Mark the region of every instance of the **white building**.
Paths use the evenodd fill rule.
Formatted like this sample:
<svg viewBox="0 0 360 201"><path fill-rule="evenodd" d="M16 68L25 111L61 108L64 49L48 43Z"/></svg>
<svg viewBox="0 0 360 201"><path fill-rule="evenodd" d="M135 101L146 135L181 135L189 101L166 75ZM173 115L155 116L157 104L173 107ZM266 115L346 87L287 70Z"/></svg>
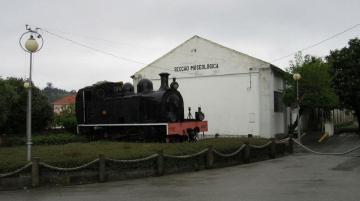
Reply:
<svg viewBox="0 0 360 201"><path fill-rule="evenodd" d="M175 77L180 86L178 90L182 93L184 101L185 117L188 113L188 107L192 108L193 116L195 111L200 105L205 115L207 121L208 119L209 129L208 134L233 135L245 135L249 134L258 135L265 137L272 137L276 134L286 133L287 127L286 118L286 110L282 103L281 95L284 88L284 82L282 78L283 71L269 63L223 46L198 36L194 36L160 58L135 73L133 77L134 87L141 78L147 78L153 81L155 90L160 86L159 73L164 72L170 73L170 78Z"/></svg>

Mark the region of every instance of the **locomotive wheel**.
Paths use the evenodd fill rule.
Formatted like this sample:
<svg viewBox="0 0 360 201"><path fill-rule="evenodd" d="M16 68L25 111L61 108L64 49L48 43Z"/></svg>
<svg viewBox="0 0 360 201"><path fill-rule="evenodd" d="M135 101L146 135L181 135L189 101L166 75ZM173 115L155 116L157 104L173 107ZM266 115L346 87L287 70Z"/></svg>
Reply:
<svg viewBox="0 0 360 201"><path fill-rule="evenodd" d="M185 135L181 135L173 134L175 135L170 135L166 138L166 142L171 143L187 142L189 138L187 138L189 137Z"/></svg>
<svg viewBox="0 0 360 201"><path fill-rule="evenodd" d="M198 141L198 135L199 129L197 128L191 129L193 128L188 128L187 130L188 140L189 142L193 142Z"/></svg>

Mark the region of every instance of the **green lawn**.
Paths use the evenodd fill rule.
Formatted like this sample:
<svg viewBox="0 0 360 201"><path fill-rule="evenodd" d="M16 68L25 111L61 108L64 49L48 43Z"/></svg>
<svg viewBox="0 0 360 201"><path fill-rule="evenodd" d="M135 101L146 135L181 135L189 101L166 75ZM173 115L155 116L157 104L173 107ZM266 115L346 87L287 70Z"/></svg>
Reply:
<svg viewBox="0 0 360 201"><path fill-rule="evenodd" d="M265 144L268 140L263 138L218 138L216 139L208 139L193 143L175 143L171 144L167 143L135 143L117 142L101 141L85 143L73 143L61 145L37 145L33 146L33 157L40 157L41 161L60 167L71 167L83 164L97 158L99 154L103 154L107 157L118 159L134 159L148 156L160 150L164 150L165 154L183 155L195 153L202 150L212 144L216 150L226 153L229 153L239 148L246 140L252 144L257 145ZM26 145L20 146L0 148L0 173L2 173L14 170L26 164Z"/></svg>
<svg viewBox="0 0 360 201"><path fill-rule="evenodd" d="M356 129L358 126L356 121L351 121L349 122L337 124L335 125L335 129L341 129L346 128L344 129L352 128Z"/></svg>

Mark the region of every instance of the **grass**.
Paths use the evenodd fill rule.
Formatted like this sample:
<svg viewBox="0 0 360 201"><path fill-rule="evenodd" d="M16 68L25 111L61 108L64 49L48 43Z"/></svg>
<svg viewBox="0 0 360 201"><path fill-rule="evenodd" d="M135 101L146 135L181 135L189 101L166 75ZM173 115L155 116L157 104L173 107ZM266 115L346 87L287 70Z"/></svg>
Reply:
<svg viewBox="0 0 360 201"><path fill-rule="evenodd" d="M259 145L266 143L269 140L262 138L247 138L226 138L208 139L193 143L176 143L172 144L164 143L135 143L117 142L101 141L85 143L73 143L61 145L37 145L33 146L33 157L40 157L41 161L60 167L72 167L80 165L95 159L99 154L103 154L107 157L118 159L134 159L148 156L160 150L163 150L165 154L183 155L195 153L202 150L212 144L216 150L226 153L230 153L238 148L246 141L250 142L250 144ZM18 146L12 147L0 148L0 173L12 171L26 164L26 146Z"/></svg>
<svg viewBox="0 0 360 201"><path fill-rule="evenodd" d="M348 122L337 124L334 126L335 132L336 133L353 132L358 132L358 126L356 121L352 121Z"/></svg>
<svg viewBox="0 0 360 201"><path fill-rule="evenodd" d="M87 141L86 137L66 132L62 132L64 133L52 133L40 134L36 134L32 136L32 143L35 145L47 145L64 144L76 142L85 142ZM17 146L25 144L26 140L26 136L25 134L20 137L19 135L11 136L12 135L3 137L3 142L2 146Z"/></svg>
<svg viewBox="0 0 360 201"><path fill-rule="evenodd" d="M349 121L351 122L340 123L335 125L336 130L337 129L348 128L357 128L357 125L355 121Z"/></svg>

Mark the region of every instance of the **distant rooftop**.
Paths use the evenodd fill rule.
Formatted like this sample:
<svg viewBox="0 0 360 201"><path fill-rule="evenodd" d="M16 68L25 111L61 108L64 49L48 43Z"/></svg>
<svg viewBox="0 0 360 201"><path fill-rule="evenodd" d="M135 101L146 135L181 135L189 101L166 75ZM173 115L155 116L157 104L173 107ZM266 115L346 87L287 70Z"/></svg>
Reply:
<svg viewBox="0 0 360 201"><path fill-rule="evenodd" d="M56 100L51 104L55 105L68 105L75 104L76 94L70 94L72 95L68 95Z"/></svg>

